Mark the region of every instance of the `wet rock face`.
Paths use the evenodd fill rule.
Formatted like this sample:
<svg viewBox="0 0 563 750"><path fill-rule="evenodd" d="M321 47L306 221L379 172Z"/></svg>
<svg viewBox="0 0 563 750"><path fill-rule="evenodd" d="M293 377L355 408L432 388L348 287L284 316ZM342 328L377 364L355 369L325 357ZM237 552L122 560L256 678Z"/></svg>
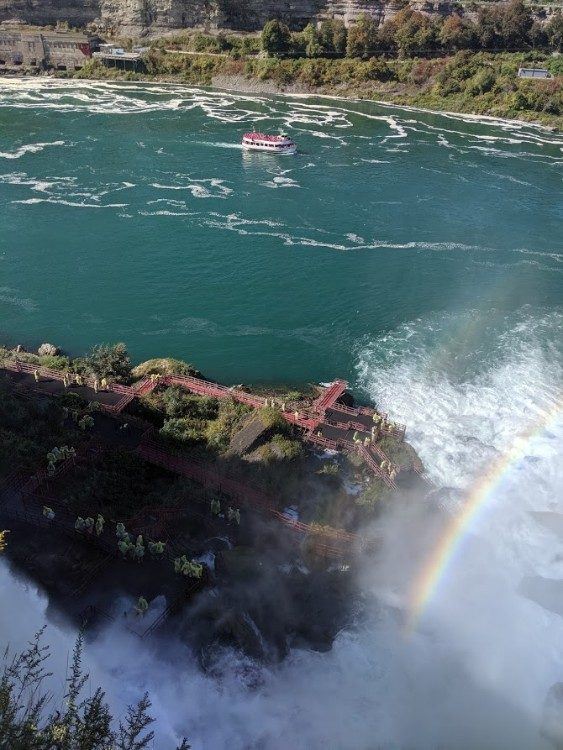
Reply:
<svg viewBox="0 0 563 750"><path fill-rule="evenodd" d="M220 585L216 589L201 596L197 605L197 612L191 611L182 626L182 637L201 654L204 668L210 654L219 646L234 647L252 659L262 662L276 662L284 658L291 647L303 647L323 651L329 650L336 634L349 619L354 605L355 593L349 572L320 570L311 572L300 565L275 565L246 549L237 549L219 553L216 559Z"/></svg>

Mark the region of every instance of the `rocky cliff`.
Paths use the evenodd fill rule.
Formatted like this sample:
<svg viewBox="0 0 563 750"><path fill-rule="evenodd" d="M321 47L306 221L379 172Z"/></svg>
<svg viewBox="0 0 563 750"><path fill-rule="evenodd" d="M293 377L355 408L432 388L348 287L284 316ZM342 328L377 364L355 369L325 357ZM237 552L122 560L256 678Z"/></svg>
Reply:
<svg viewBox="0 0 563 750"><path fill-rule="evenodd" d="M81 27L93 22L100 14L100 0L0 0L0 22L16 20L32 24L43 25L55 24L60 21L66 21L72 26Z"/></svg>
<svg viewBox="0 0 563 750"><path fill-rule="evenodd" d="M280 18L294 28L301 28L311 20L321 20L325 18L339 18L350 24L365 12L381 21L393 16L402 4L402 0L0 0L0 21L19 21L31 24L46 25L67 22L74 27L90 27L101 33L132 36L157 35L184 28L200 27L208 30L227 29L251 31L261 28L266 21L272 18ZM452 7L450 0L418 1L416 7L431 13L448 13Z"/></svg>

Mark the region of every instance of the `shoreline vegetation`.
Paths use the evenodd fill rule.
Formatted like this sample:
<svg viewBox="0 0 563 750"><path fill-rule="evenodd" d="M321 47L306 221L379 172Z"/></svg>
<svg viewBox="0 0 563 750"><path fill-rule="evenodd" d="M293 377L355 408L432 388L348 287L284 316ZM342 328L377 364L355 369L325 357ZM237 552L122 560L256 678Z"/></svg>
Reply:
<svg viewBox="0 0 563 750"><path fill-rule="evenodd" d="M454 93L444 93L436 76L442 71L444 78L461 76L466 81L466 55L456 55L451 58L405 60L390 66L397 68L398 79L396 85L374 82L369 67L351 73L347 65L339 66L336 61L323 61L320 72L318 68L312 73L317 83L310 82L310 71L304 60L287 70L282 61L276 61L262 70L254 66L250 69L239 61L213 64L205 53L198 53L179 72L135 73L108 68L97 62L87 64L81 71L73 75L54 74L59 78L82 80L184 84L188 86L210 87L217 90L240 94L317 96L409 108L422 112L451 115L466 115L540 126L556 132L563 132L563 120L561 116L543 111L545 97L550 98L552 94L563 102L563 85L558 81L536 81L514 80L519 67L529 65L544 65L548 63L544 57L522 53L483 54L471 63L475 75L485 72L492 75L502 89L473 95L460 90ZM420 64L429 71L424 82L420 84L408 79L418 76L417 69ZM525 109L521 109L522 101L515 107L513 93L517 90L525 99Z"/></svg>
<svg viewBox="0 0 563 750"><path fill-rule="evenodd" d="M392 18L381 25L366 15L347 28L342 21L330 20L294 32L277 19L266 23L260 34L204 33L191 29L149 40L121 39L116 42L128 51L140 42L146 45L140 70L128 70L114 61L114 67L104 65L99 59L92 59L76 72L54 72L58 76L80 79L162 81L214 87L227 90L256 93L322 95L376 101L422 109L531 122L561 130L563 112L563 12L555 11L547 20L520 0L483 4L470 16L461 10L443 18L424 14L406 5ZM518 69L524 67L545 68L550 77L542 79L519 78Z"/></svg>

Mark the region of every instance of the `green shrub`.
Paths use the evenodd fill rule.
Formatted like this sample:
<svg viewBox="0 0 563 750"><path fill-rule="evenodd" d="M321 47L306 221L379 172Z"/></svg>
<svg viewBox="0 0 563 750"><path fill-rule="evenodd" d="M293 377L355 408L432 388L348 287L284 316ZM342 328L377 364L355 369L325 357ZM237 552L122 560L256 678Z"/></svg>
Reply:
<svg viewBox="0 0 563 750"><path fill-rule="evenodd" d="M494 72L488 69L482 69L473 76L467 83L465 89L466 92L472 96L486 93L492 90L496 80Z"/></svg>
<svg viewBox="0 0 563 750"><path fill-rule="evenodd" d="M322 466L316 473L320 475L333 476L338 475L339 471L339 464L335 461L331 461L333 462L328 462L323 464Z"/></svg>
<svg viewBox="0 0 563 750"><path fill-rule="evenodd" d="M60 355L46 355L40 357L39 360L40 365L47 368L55 370L62 371L68 370L70 365L70 361L68 357Z"/></svg>
<svg viewBox="0 0 563 750"><path fill-rule="evenodd" d="M194 420L187 418L175 418L165 420L164 424L160 430L161 437L172 441L185 444L194 444L201 443L205 441L204 425Z"/></svg>
<svg viewBox="0 0 563 750"><path fill-rule="evenodd" d="M304 454L303 444L298 440L292 440L282 435L277 434L271 439L272 447L275 453L283 460L292 461L302 457Z"/></svg>
<svg viewBox="0 0 563 750"><path fill-rule="evenodd" d="M130 381L132 369L131 362L126 346L122 342L114 345L102 344L93 347L89 355L84 358L84 363L87 369L94 375L100 378L105 378L123 382Z"/></svg>
<svg viewBox="0 0 563 750"><path fill-rule="evenodd" d="M563 76L563 54L555 57L551 57L547 63L547 67L550 72L553 76Z"/></svg>
<svg viewBox="0 0 563 750"><path fill-rule="evenodd" d="M233 435L239 427L242 421L251 410L250 408L231 399L224 400L219 403L219 413L216 419L208 422L205 428L205 435L209 446L221 451L227 448Z"/></svg>
<svg viewBox="0 0 563 750"><path fill-rule="evenodd" d="M169 375L196 376L200 376L199 371L190 364L180 360L171 358L153 358L138 365L133 369L132 374L135 379L141 379L152 374Z"/></svg>
<svg viewBox="0 0 563 750"><path fill-rule="evenodd" d="M265 428L270 429L275 429L279 431L285 431L287 424L279 408L267 406L262 408L258 411L258 415Z"/></svg>
<svg viewBox="0 0 563 750"><path fill-rule="evenodd" d="M211 420L217 418L219 408L217 400L213 398L196 396L187 394L179 387L174 386L166 389L162 395L162 401L166 415L170 418L187 417L200 420Z"/></svg>
<svg viewBox="0 0 563 750"><path fill-rule="evenodd" d="M354 499L357 505L368 508L373 508L388 496L388 490L385 484L380 479L372 479L365 490Z"/></svg>

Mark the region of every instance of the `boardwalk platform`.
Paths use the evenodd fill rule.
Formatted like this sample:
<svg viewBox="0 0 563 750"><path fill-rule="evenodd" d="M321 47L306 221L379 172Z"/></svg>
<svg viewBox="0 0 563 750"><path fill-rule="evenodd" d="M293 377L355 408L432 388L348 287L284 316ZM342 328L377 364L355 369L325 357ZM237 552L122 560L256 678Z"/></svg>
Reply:
<svg viewBox="0 0 563 750"><path fill-rule="evenodd" d="M3 367L20 379L19 384L22 390L29 389L52 396L73 392L89 401L96 401L107 413L118 414L133 400L152 391L159 386L176 386L198 395L220 399L231 398L252 408L259 409L269 405L277 400L250 393L239 387L229 387L196 377L173 375L148 377L132 386L110 383L101 390L97 380L91 377L76 382L76 376L40 367L14 359L5 361ZM319 397L307 408L293 412L278 404L284 419L302 430L304 439L334 450L357 450L358 440L375 442L382 435L390 435L403 440L406 426L393 424L385 420L387 416L366 407L351 408L339 401L349 385L343 380L336 380L323 388ZM379 477L386 476L381 470L381 463L386 461L388 471L400 472L401 467L395 465L379 451L367 463Z"/></svg>

